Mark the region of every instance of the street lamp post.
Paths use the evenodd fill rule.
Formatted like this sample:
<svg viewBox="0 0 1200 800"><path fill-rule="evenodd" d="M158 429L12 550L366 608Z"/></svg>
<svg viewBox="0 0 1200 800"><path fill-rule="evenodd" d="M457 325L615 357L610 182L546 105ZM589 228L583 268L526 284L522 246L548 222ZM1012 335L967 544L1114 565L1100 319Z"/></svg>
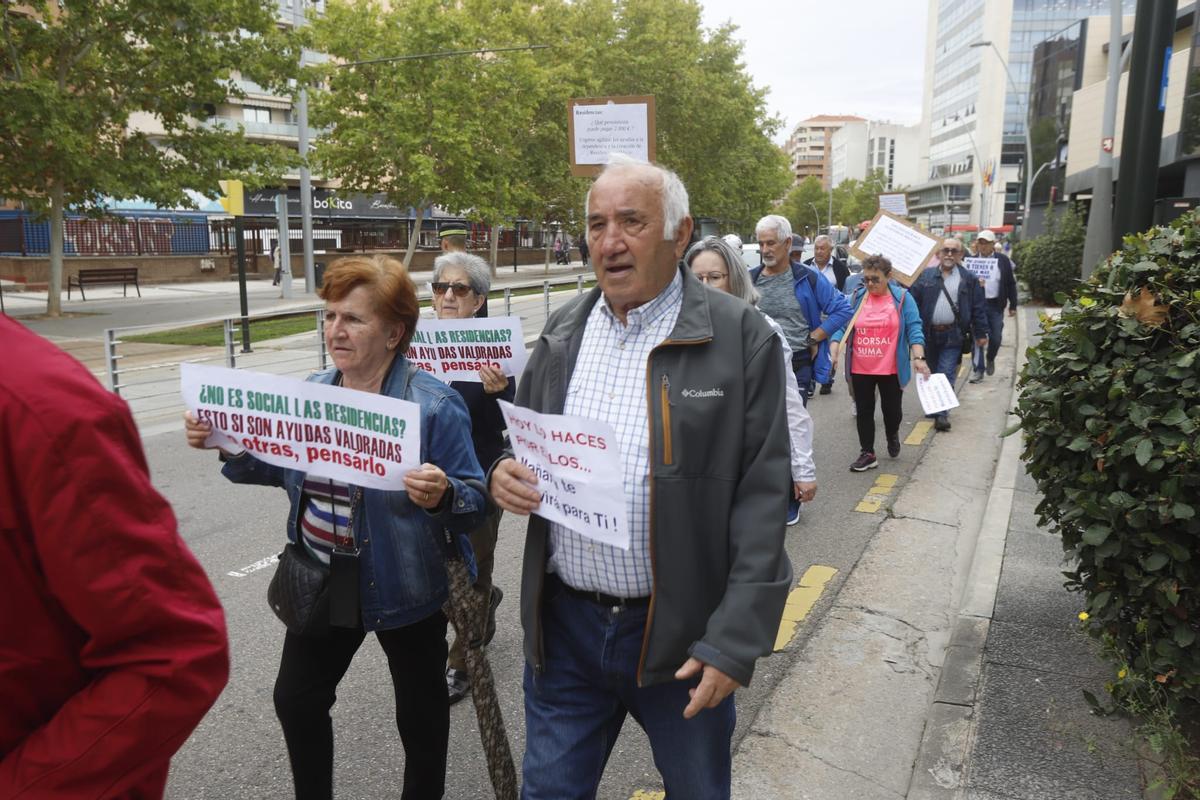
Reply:
<svg viewBox="0 0 1200 800"><path fill-rule="evenodd" d="M1033 161L1032 150L1033 152L1029 120L1029 109L1028 94L1023 96L1023 104L1025 108L1024 133L1026 154L1025 163L1025 171L1027 178L1022 224L1022 239L1026 238L1025 233L1031 211L1030 205L1033 183L1030 173ZM972 48L983 47L990 47L1000 62L1005 72L1011 88L1015 95L1022 97L1014 80L1008 64L994 43L989 40L982 40L968 45Z"/></svg>
<svg viewBox="0 0 1200 800"><path fill-rule="evenodd" d="M814 238L820 234L819 215L816 207L814 203L809 202L810 207L813 211L816 224L814 231Z"/></svg>

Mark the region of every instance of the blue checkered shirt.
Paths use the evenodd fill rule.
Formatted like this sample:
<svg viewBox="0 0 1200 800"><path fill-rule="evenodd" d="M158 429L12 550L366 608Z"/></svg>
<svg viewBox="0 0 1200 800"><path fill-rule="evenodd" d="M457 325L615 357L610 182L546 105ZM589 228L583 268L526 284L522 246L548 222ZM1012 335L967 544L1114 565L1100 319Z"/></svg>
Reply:
<svg viewBox="0 0 1200 800"><path fill-rule="evenodd" d="M650 449L646 378L649 353L666 339L676 324L682 306L682 276L678 271L669 285L652 301L629 311L623 325L603 298L595 304L587 320L577 361L569 384L563 413L603 421L613 426L620 447L631 546L628 551L589 539L559 524L550 524L550 557L547 568L571 587L625 597L645 597L652 593L652 575L649 548L650 506Z"/></svg>

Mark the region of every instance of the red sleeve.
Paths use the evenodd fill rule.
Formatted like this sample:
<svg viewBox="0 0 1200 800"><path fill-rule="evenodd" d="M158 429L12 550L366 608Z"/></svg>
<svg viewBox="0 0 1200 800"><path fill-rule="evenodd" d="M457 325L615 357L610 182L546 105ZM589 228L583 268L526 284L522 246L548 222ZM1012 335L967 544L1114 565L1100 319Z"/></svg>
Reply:
<svg viewBox="0 0 1200 800"><path fill-rule="evenodd" d="M68 399L69 390L47 393L62 404L27 405L26 424L8 430L15 442L17 503L26 509L30 537L51 603L57 603L66 624L78 626L83 643L77 655L80 669L91 678L43 724L0 760L0 798L160 797L169 760L216 699L228 678L228 649L223 612L206 574L179 537L171 507L152 487L138 436L124 403L97 387Z"/></svg>

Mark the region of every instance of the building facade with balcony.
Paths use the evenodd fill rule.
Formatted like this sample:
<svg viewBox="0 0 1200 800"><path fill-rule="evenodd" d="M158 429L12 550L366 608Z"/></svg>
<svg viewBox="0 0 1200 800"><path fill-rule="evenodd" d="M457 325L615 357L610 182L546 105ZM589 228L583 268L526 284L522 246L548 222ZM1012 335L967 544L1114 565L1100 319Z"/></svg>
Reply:
<svg viewBox="0 0 1200 800"><path fill-rule="evenodd" d="M881 191L888 191L898 187L912 186L919 181L919 160L920 126L904 126L886 122L866 121L847 123L833 133L831 141L831 186L835 187L847 179L861 180L878 170L882 175Z"/></svg>
<svg viewBox="0 0 1200 800"><path fill-rule="evenodd" d="M864 118L846 115L819 115L800 122L793 130L784 147L789 159L795 183L799 183L811 176L820 180L823 190L831 189L833 145L833 134L848 123L867 123Z"/></svg>

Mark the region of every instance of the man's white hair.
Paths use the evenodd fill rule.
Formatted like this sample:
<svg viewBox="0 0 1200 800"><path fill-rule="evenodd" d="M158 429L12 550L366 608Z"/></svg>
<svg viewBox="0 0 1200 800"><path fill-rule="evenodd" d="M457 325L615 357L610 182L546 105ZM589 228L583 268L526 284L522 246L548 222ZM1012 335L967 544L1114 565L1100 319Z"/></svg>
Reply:
<svg viewBox="0 0 1200 800"><path fill-rule="evenodd" d="M825 234L822 234L815 237L813 241L814 249L818 244L824 243L832 247L833 245L833 241L831 237Z"/></svg>
<svg viewBox="0 0 1200 800"><path fill-rule="evenodd" d="M756 235L760 233L773 231L776 235L779 241L790 240L792 236L792 229L789 221L783 216L774 214L765 216L758 221L755 229Z"/></svg>
<svg viewBox="0 0 1200 800"><path fill-rule="evenodd" d="M661 182L662 210L664 221L663 239L668 241L674 238L683 219L689 215L689 199L687 191L680 178L672 171L659 165L636 159L624 153L612 153L597 179L603 178L611 172L643 168L648 169L658 176ZM585 195L585 214L590 205L591 187Z"/></svg>

